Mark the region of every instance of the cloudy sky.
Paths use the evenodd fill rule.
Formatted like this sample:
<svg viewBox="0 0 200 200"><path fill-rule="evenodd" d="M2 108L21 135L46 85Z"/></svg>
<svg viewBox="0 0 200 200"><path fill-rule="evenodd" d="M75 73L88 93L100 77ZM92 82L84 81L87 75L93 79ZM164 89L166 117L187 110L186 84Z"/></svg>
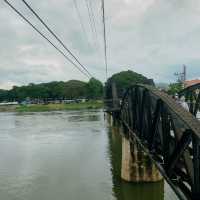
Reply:
<svg viewBox="0 0 200 200"><path fill-rule="evenodd" d="M187 65L188 79L196 78L200 78L200 0L106 0L105 3L108 50L108 71L109 75L120 71L129 69L141 73L150 78L154 78L156 82L168 82L175 81L174 72L181 71L183 64ZM87 80L87 78L82 74L53 48L15 13L11 10L5 2L0 0L0 88L9 88L15 85L53 81L74 79ZM70 50L71 50L96 78L105 81L105 69L103 51L103 37L101 4L101 0L89 0L93 9L97 35L91 29L85 0L76 0L81 17L81 22L79 17L73 0L26 0L63 41ZM59 45L54 39L30 12L20 0L8 0L57 45Z"/></svg>

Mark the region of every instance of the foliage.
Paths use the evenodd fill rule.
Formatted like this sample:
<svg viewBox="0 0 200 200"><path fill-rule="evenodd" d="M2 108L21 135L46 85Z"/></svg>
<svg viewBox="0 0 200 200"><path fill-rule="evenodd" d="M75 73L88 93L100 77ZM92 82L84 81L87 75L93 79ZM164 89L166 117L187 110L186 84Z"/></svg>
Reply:
<svg viewBox="0 0 200 200"><path fill-rule="evenodd" d="M4 101L6 99L7 95L7 91L5 90L0 90L0 102Z"/></svg>
<svg viewBox="0 0 200 200"><path fill-rule="evenodd" d="M49 111L68 110L72 110L91 109L101 109L103 106L103 101L89 100L91 101L75 103L65 104L39 104L21 105L10 105L0 106L0 112L38 112Z"/></svg>
<svg viewBox="0 0 200 200"><path fill-rule="evenodd" d="M123 71L119 73L115 74L107 80L106 87L109 88L107 92L105 93L109 93L109 94L106 95L110 95L110 89L113 82L116 84L117 91L119 96L122 97L125 90L132 85L137 84L149 84L154 85L154 83L152 79L149 79L142 75L132 71L128 70L129 71Z"/></svg>
<svg viewBox="0 0 200 200"><path fill-rule="evenodd" d="M98 80L94 78L91 78L87 84L86 86L87 90L87 94L89 99L101 98L103 93L103 84Z"/></svg>
<svg viewBox="0 0 200 200"><path fill-rule="evenodd" d="M22 87L15 86L10 90L8 91L4 90L0 90L0 102L5 101L16 101L21 102L28 99L33 100L41 100L43 101L59 99L68 99L89 98L91 99L96 98L102 98L103 92L102 87L103 89L102 83L96 79L92 78L88 83L81 81L75 80L71 80L67 82L59 81L61 82L55 82L57 81L46 83L36 84L30 83L29 85L25 86L20 86Z"/></svg>
<svg viewBox="0 0 200 200"><path fill-rule="evenodd" d="M86 89L86 87L87 83L80 81L75 80L71 80L71 81L66 82L65 86L63 92L64 90L64 94L65 98L69 99L84 98L87 96Z"/></svg>
<svg viewBox="0 0 200 200"><path fill-rule="evenodd" d="M183 88L182 83L178 82L176 83L171 83L169 86L168 93L172 95L176 95L175 94L180 92Z"/></svg>
<svg viewBox="0 0 200 200"><path fill-rule="evenodd" d="M30 105L22 105L18 106L15 111L22 112L39 112L50 111L67 110L74 110L91 109L99 109L103 107L103 102L101 101L88 101L90 102L79 103L61 104L52 104L44 105L40 104Z"/></svg>

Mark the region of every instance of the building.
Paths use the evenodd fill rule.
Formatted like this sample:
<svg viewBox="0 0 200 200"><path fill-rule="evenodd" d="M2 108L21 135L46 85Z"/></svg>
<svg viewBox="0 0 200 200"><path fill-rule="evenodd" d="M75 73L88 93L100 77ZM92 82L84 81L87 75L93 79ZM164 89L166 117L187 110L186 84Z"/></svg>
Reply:
<svg viewBox="0 0 200 200"><path fill-rule="evenodd" d="M188 87L199 83L200 85L200 79L196 79L192 80L188 80L184 81L184 85L186 89Z"/></svg>

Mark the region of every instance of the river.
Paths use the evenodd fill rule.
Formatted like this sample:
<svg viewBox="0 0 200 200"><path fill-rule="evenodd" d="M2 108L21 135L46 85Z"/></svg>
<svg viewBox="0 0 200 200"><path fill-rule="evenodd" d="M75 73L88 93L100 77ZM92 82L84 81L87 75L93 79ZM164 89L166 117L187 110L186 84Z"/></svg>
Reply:
<svg viewBox="0 0 200 200"><path fill-rule="evenodd" d="M31 113L0 113L0 199L3 200L167 200L176 199L173 192L165 182L146 184L130 184L120 180L121 151L121 138L116 128L112 128L104 118L104 113L100 110L93 110L89 111L77 111L55 112Z"/></svg>

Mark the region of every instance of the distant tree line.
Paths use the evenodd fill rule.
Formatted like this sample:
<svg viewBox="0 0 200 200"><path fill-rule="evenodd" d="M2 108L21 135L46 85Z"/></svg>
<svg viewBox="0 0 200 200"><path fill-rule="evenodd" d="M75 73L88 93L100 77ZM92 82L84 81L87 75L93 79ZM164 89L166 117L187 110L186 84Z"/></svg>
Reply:
<svg viewBox="0 0 200 200"><path fill-rule="evenodd" d="M57 81L46 83L36 84L30 83L29 85L25 86L20 86L22 87L15 86L10 90L0 90L0 102L7 101L16 101L21 102L27 99L27 98L32 99L39 99L44 101L48 99L74 99L81 98L94 99L98 99L103 97L103 85L99 80L92 78L88 81L90 82L86 82L75 80L71 80L67 82L59 81L61 82L55 82Z"/></svg>
<svg viewBox="0 0 200 200"><path fill-rule="evenodd" d="M113 81L116 85L117 91L119 97L122 97L127 88L135 84L145 84L154 85L153 79L149 79L142 75L132 71L128 70L129 71L124 71L115 74L108 79L105 85L105 91L102 83L98 79L92 78L87 82L80 81L76 80L71 80L67 82L59 81L61 82L55 82L57 81L47 83L35 84L31 83L26 86L20 86L22 87L15 86L10 90L0 90L0 102L5 101L15 101L22 102L28 98L32 100L33 99L39 99L44 101L48 99L56 100L69 99L78 99L82 98L91 99L96 99L103 98L104 91L107 98L112 98L111 88Z"/></svg>

